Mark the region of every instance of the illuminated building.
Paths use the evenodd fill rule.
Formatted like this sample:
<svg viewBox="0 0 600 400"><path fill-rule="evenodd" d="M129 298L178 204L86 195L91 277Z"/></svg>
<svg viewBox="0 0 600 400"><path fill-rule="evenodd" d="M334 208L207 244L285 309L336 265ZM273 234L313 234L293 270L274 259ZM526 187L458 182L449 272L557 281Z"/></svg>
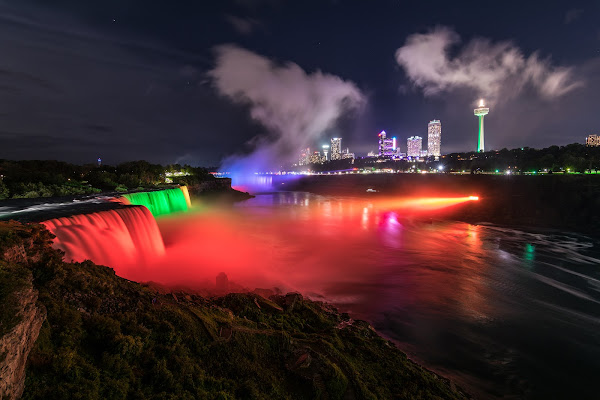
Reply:
<svg viewBox="0 0 600 400"><path fill-rule="evenodd" d="M346 148L346 149L342 151L341 158L344 159L354 159L356 154L349 152L349 148Z"/></svg>
<svg viewBox="0 0 600 400"><path fill-rule="evenodd" d="M331 141L331 154L330 159L333 160L337 160L342 159L341 144L341 138L332 138Z"/></svg>
<svg viewBox="0 0 600 400"><path fill-rule="evenodd" d="M422 146L422 138L418 136L412 136L407 139L407 156L417 158L421 156Z"/></svg>
<svg viewBox="0 0 600 400"><path fill-rule="evenodd" d="M481 99L478 108L474 109L474 115L479 117L479 128L478 145L477 152L484 152L484 116L489 113L489 108L485 108L485 104L483 99Z"/></svg>
<svg viewBox="0 0 600 400"><path fill-rule="evenodd" d="M427 151L429 156L434 156L438 160L441 154L441 120L431 120L428 125L428 147Z"/></svg>
<svg viewBox="0 0 600 400"><path fill-rule="evenodd" d="M101 166L102 161L100 157L97 159L97 165L100 166Z"/></svg>
<svg viewBox="0 0 600 400"><path fill-rule="evenodd" d="M316 151L311 154L309 158L309 163L312 164L317 164L322 163L323 160L321 155L320 152Z"/></svg>
<svg viewBox="0 0 600 400"><path fill-rule="evenodd" d="M600 135L589 135L586 139L586 145L592 147L596 147L600 146Z"/></svg>
<svg viewBox="0 0 600 400"><path fill-rule="evenodd" d="M394 156L396 152L396 137L391 138L387 138L387 135L385 131L381 131L378 136L379 138L379 156Z"/></svg>
<svg viewBox="0 0 600 400"><path fill-rule="evenodd" d="M323 145L322 147L324 156L323 158L323 162L324 162L328 161L327 154L328 156L329 147L331 146L327 145Z"/></svg>
<svg viewBox="0 0 600 400"><path fill-rule="evenodd" d="M301 151L299 158L299 165L306 165L310 163L310 158L311 154L310 152L310 148L306 148Z"/></svg>

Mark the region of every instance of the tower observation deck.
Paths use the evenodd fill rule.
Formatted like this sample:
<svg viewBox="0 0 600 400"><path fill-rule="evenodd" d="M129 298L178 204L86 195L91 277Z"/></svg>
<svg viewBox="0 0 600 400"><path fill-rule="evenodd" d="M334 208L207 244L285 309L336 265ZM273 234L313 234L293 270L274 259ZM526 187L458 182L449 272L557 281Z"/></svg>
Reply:
<svg viewBox="0 0 600 400"><path fill-rule="evenodd" d="M479 117L479 130L478 143L477 152L484 152L484 116L489 113L489 108L485 107L484 99L481 99L478 108L474 109L474 115Z"/></svg>

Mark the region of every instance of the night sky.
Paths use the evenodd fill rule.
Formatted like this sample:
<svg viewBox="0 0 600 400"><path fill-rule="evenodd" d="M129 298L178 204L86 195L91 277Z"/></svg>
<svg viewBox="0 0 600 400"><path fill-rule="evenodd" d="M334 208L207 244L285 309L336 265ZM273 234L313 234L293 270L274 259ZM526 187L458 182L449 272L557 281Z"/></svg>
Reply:
<svg viewBox="0 0 600 400"><path fill-rule="evenodd" d="M377 133L383 129L397 137L404 152L408 135L426 136L428 120L442 120L442 153L476 150L478 122L472 113L479 97L485 97L491 110L486 119L486 148L544 147L585 141L585 135L600 133L600 2L566 1L471 2L425 1L308 0L302 1L268 0L171 1L159 0L13 0L0 0L0 159L56 159L79 163L93 162L99 156L109 165L131 160L211 166L234 153L254 151L254 156L282 158L297 154L301 146L322 145L335 135L360 156L376 149Z"/></svg>

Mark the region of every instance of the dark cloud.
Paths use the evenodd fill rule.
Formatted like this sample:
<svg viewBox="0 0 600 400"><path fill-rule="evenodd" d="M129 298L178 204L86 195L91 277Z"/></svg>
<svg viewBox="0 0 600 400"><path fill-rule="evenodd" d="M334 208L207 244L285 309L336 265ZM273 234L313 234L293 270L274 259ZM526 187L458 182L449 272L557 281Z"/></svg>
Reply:
<svg viewBox="0 0 600 400"><path fill-rule="evenodd" d="M91 131L96 132L103 132L101 133L110 132L114 130L111 127L103 125L95 124L84 124L83 127Z"/></svg>
<svg viewBox="0 0 600 400"><path fill-rule="evenodd" d="M261 22L257 19L246 17L245 18L232 15L226 15L225 18L228 23L239 33L244 35L248 35L254 32L257 28L261 27Z"/></svg>
<svg viewBox="0 0 600 400"><path fill-rule="evenodd" d="M565 24L569 24L575 21L579 18L580 18L583 13L584 9L570 9L565 13L565 17L564 20Z"/></svg>
<svg viewBox="0 0 600 400"><path fill-rule="evenodd" d="M15 9L0 5L0 96L0 123L5 130L20 133L1 137L0 158L32 158L49 157L81 162L93 160L99 155L112 163L134 158L146 158L161 162L172 162L185 154L196 154L195 164L215 165L226 151L226 145L216 146L210 135L218 135L220 129L240 130L231 116L241 115L224 102L216 99L212 89L201 85L202 74L193 64L199 58L153 44L117 39L88 30L67 17L39 11L36 16L42 23L34 19L14 16ZM16 149L30 149L28 154Z"/></svg>

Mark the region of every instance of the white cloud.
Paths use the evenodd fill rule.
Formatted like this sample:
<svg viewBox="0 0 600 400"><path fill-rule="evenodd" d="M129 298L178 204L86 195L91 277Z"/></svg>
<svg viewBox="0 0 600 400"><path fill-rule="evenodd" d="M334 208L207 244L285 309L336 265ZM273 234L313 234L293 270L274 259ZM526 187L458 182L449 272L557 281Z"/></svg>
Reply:
<svg viewBox="0 0 600 400"><path fill-rule="evenodd" d="M294 63L279 65L264 57L247 50L231 45L217 47L216 67L208 73L219 93L238 103L249 105L251 117L269 130L270 137L262 136L252 139L256 149L248 157L228 159L230 169L258 170L272 166L278 163L295 159L300 149L310 146L328 130L334 128L338 120L345 112L359 108L364 104L365 98L359 89L352 83L335 76L317 71L308 75L301 67Z"/></svg>
<svg viewBox="0 0 600 400"><path fill-rule="evenodd" d="M433 95L460 88L469 88L475 91L478 96L483 96L492 101L515 96L527 86L534 88L546 99L552 99L563 95L580 86L581 82L574 79L572 69L568 67L553 67L549 60L540 59L535 52L527 58L521 50L512 43L507 41L494 43L486 39L474 39L454 52L460 41L459 36L451 29L444 27L438 27L427 33L410 35L403 46L396 51L396 59L399 65L403 67L409 79L427 95Z"/></svg>

